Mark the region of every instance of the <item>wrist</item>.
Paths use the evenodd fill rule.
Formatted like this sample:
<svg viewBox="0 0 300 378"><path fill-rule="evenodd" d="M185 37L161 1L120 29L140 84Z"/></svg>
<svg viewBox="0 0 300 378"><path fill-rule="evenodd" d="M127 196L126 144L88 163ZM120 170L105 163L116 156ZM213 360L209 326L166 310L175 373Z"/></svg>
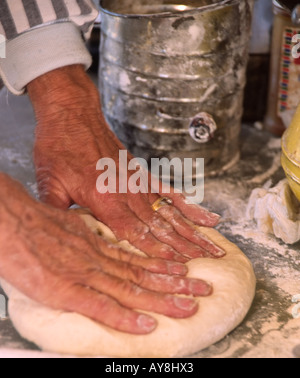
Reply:
<svg viewBox="0 0 300 378"><path fill-rule="evenodd" d="M74 65L57 69L39 77L28 84L27 89L38 119L44 115L55 112L59 113L62 110L68 109L69 110L82 106L89 107L95 107L95 103L100 107L98 90L88 76L83 66L81 65Z"/></svg>

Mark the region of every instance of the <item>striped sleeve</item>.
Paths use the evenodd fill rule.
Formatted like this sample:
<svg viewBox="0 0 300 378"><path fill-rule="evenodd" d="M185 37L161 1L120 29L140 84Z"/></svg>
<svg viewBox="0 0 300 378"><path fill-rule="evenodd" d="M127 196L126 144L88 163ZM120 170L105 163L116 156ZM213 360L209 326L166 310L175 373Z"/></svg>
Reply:
<svg viewBox="0 0 300 378"><path fill-rule="evenodd" d="M6 38L6 58L0 58L0 74L7 87L15 94L22 94L27 84L39 76L58 68L73 64L83 64L87 69L91 63L91 58L85 46L83 36L88 37L98 13L93 0L0 0L0 34Z"/></svg>
<svg viewBox="0 0 300 378"><path fill-rule="evenodd" d="M5 35L7 40L13 39L32 28L57 22L70 21L77 25L84 34L88 34L98 14L98 12L92 0L1 0L0 5L0 12L1 34Z"/></svg>

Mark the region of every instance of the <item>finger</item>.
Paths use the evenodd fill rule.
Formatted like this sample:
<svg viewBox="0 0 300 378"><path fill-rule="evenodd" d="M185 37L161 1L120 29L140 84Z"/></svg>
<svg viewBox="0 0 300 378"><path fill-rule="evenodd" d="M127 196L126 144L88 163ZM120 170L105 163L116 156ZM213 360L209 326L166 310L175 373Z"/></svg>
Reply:
<svg viewBox="0 0 300 378"><path fill-rule="evenodd" d="M169 294L180 294L189 296L191 295L195 297L206 297L212 295L212 286L203 280L186 278L181 278L173 276L169 276L147 273L146 272L142 287L150 288L154 291L159 292L163 292Z"/></svg>
<svg viewBox="0 0 300 378"><path fill-rule="evenodd" d="M40 169L41 170L37 170L37 177L39 197L41 201L56 208L63 210L67 210L68 208L74 204L72 200L65 190L63 190L60 184L53 179L52 179Z"/></svg>
<svg viewBox="0 0 300 378"><path fill-rule="evenodd" d="M124 280L128 280L133 283L142 288L161 293L174 294L180 294L198 296L209 296L212 292L212 287L203 280L156 274L149 272L140 267L134 266L124 262L108 259L106 262L101 264L102 271L108 274Z"/></svg>
<svg viewBox="0 0 300 378"><path fill-rule="evenodd" d="M138 209L136 214L142 221L148 225L152 234L159 240L163 243L169 245L183 255L189 258L209 257L211 255L200 246L191 242L184 237L179 234L174 228L171 223L165 220L158 212L154 212L151 206L149 206L149 201L144 199L146 198L141 196L137 196L133 199L129 197L129 204L134 211L134 208Z"/></svg>
<svg viewBox="0 0 300 378"><path fill-rule="evenodd" d="M103 221L113 232L119 240L127 240L131 244L151 257L157 257L184 263L188 261L188 259L183 257L170 246L162 243L151 234L148 226L137 217L125 203L120 202L115 205L111 205L110 213L105 212L101 217Z"/></svg>
<svg viewBox="0 0 300 378"><path fill-rule="evenodd" d="M68 291L68 295L64 297L64 301L57 307L68 311L78 313L91 319L99 323L119 331L134 334L141 335L148 334L154 331L157 326L157 322L151 317L145 314L139 314L139 313L123 307L115 300L107 296L83 286L77 285L73 287L73 289Z"/></svg>
<svg viewBox="0 0 300 378"><path fill-rule="evenodd" d="M97 238L97 241L99 248L103 254L116 260L120 261L144 268L144 269L149 271L155 273L170 275L177 275L184 276L188 273L188 268L183 264L171 261L161 259L157 258L150 258L137 255L134 252L125 250L126 246L122 244L122 248L109 244L104 240L100 238Z"/></svg>
<svg viewBox="0 0 300 378"><path fill-rule="evenodd" d="M61 217L61 221L65 221L64 228L67 230L68 234L72 234L72 238L70 237L65 241L65 245L71 248L75 245L79 253L84 253L96 260L100 265L102 261L100 256L104 255L110 257L118 261L122 261L137 266L139 266L151 272L156 273L170 275L178 275L185 276L189 270L184 264L157 258L149 258L145 256L139 255L132 251L132 246L126 243L123 243L123 247L129 249L127 251L119 246L109 242L97 233L93 233L86 225L84 221L74 212L68 212L67 216L68 221L66 223L66 215L63 213L55 209L49 209L56 215L54 218L54 225ZM100 223L95 220L93 224L94 227ZM86 214L87 213L82 210L82 213ZM60 227L57 231L61 231ZM81 238L83 234L85 238Z"/></svg>
<svg viewBox="0 0 300 378"><path fill-rule="evenodd" d="M216 214L210 212L200 206L196 204L190 204L186 198L182 194L173 193L165 195L172 200L175 207L180 210L180 211L187 219L200 226L209 227L213 227L217 226L220 220L220 216Z"/></svg>
<svg viewBox="0 0 300 378"><path fill-rule="evenodd" d="M193 299L177 297L172 295L159 293L144 289L134 284L128 280L124 280L110 275L95 271L96 272L86 277L85 285L105 294L115 299L123 306L129 308L152 312L175 318L186 318L190 317L196 313L198 309L198 304Z"/></svg>
<svg viewBox="0 0 300 378"><path fill-rule="evenodd" d="M98 236L95 240L97 245L97 249L106 255L120 261L128 262L137 266L142 267L149 271L156 273L172 275L186 275L188 271L187 267L183 264L158 258L148 258L141 251L136 249L125 241L124 241L116 245L116 239L114 235L107 239L103 230L103 225L93 217L89 211L85 209L81 209L72 214L77 217L79 213L84 218L84 222L88 224L93 233ZM78 218L76 223L78 223Z"/></svg>
<svg viewBox="0 0 300 378"><path fill-rule="evenodd" d="M54 207L61 210L67 210L74 204L72 200L66 195L64 195L61 193L55 193L54 191L50 191L43 189L39 189L39 197L40 201L44 203Z"/></svg>
<svg viewBox="0 0 300 378"><path fill-rule="evenodd" d="M213 256L218 258L226 256L226 252L207 238L203 233L189 222L180 214L179 210L172 206L164 206L158 211L174 228L179 234L193 243L199 246Z"/></svg>

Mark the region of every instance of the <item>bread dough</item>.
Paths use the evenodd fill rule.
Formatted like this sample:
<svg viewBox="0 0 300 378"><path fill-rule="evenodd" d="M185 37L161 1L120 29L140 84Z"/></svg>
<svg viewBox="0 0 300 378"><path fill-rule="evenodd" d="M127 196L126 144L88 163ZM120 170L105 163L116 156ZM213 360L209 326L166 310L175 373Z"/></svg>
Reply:
<svg viewBox="0 0 300 378"><path fill-rule="evenodd" d="M288 244L296 244L300 239L300 204L292 192L287 180L283 180L275 188L260 188L253 191L249 201L247 212L247 216L249 219L253 219L257 222L258 228L261 232L274 235Z"/></svg>
<svg viewBox="0 0 300 378"><path fill-rule="evenodd" d="M252 303L255 293L256 280L251 263L235 244L230 242L213 229L200 228L202 233L226 250L227 256L221 259L197 259L188 263L190 277L203 279L213 284L214 292L212 296L205 298L199 298L199 312L191 318L181 320L168 318L157 314L150 314L158 320L158 328L151 334L144 336L131 335L119 332L97 323L79 314L53 310L33 301L8 284L3 281L1 283L9 298L9 311L10 317L15 327L23 337L33 342L45 351L82 356L90 356L152 358L164 358L189 356L210 346L223 338L243 321ZM112 242L116 241L110 230L88 215L84 215L85 220L94 231L104 233ZM123 241L122 246L127 249L132 250L132 246Z"/></svg>

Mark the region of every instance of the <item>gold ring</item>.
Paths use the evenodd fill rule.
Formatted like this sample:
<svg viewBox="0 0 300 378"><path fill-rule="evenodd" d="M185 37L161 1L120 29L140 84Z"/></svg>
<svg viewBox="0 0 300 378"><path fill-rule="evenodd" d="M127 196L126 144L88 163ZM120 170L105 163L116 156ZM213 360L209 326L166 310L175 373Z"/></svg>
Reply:
<svg viewBox="0 0 300 378"><path fill-rule="evenodd" d="M160 210L163 206L172 205L173 205L173 201L170 199L166 197L163 197L154 202L153 206L152 204L152 209L156 212Z"/></svg>

